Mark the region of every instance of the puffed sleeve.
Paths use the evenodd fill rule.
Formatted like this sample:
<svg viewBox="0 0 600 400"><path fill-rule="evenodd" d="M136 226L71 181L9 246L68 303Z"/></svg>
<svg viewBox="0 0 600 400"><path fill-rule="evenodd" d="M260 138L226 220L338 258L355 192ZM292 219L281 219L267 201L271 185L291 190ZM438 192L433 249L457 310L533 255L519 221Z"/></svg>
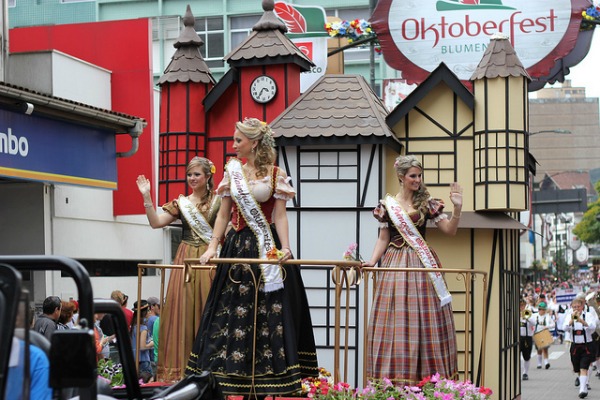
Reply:
<svg viewBox="0 0 600 400"><path fill-rule="evenodd" d="M444 200L431 198L428 201L428 206L429 218L433 220L434 223L436 223L443 219L447 219L448 217L443 211L445 205L443 201Z"/></svg>
<svg viewBox="0 0 600 400"><path fill-rule="evenodd" d="M286 201L290 200L294 198L296 193L295 189L290 185L291 177L288 177L284 171L278 168L277 173L274 192L273 196L277 199L281 199Z"/></svg>
<svg viewBox="0 0 600 400"><path fill-rule="evenodd" d="M373 217L379 221L379 227L382 228L388 228L389 226L389 216L386 209L384 200L380 200L379 204L377 206L373 211Z"/></svg>
<svg viewBox="0 0 600 400"><path fill-rule="evenodd" d="M219 184L217 188L216 193L221 197L231 196L230 189L230 177L227 170L224 170L224 175L222 180Z"/></svg>
<svg viewBox="0 0 600 400"><path fill-rule="evenodd" d="M180 214L177 200L176 199L162 205L162 208L164 211L177 218L179 218Z"/></svg>

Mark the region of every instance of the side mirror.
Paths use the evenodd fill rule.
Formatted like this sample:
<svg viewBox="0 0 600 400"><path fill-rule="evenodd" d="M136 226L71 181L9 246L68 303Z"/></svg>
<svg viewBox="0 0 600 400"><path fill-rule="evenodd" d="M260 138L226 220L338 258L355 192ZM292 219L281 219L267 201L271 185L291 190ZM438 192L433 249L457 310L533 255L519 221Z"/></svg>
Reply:
<svg viewBox="0 0 600 400"><path fill-rule="evenodd" d="M81 388L95 386L97 378L97 365L96 352L94 342L94 331L87 329L75 329L56 331L51 335L50 360L50 386L57 389L76 387Z"/></svg>

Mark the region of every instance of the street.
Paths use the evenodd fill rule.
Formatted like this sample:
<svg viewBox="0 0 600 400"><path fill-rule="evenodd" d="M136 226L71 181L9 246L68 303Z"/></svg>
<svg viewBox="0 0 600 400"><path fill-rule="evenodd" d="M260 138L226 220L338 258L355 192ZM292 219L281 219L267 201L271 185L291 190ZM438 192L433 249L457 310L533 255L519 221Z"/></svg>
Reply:
<svg viewBox="0 0 600 400"><path fill-rule="evenodd" d="M571 399L579 399L579 388L574 386L575 375L572 370L568 349L557 341L550 348L549 360L551 365L550 369L537 369L537 355L534 350L531 359L529 373L529 380L522 382L522 400L538 400ZM590 377L589 382L590 388L586 399L600 399L600 379L595 376L595 371L590 371Z"/></svg>

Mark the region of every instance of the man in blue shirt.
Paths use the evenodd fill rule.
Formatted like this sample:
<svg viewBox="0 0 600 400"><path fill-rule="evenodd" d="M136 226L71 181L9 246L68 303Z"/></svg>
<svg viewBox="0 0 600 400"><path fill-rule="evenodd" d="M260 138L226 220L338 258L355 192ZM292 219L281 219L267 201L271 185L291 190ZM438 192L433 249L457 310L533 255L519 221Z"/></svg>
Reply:
<svg viewBox="0 0 600 400"><path fill-rule="evenodd" d="M30 393L29 398L38 400L51 400L52 396L52 390L49 386L49 361L45 353L40 349L33 345L29 345L30 359ZM11 351L5 397L7 399L21 400L23 396L24 366L25 342L14 337Z"/></svg>

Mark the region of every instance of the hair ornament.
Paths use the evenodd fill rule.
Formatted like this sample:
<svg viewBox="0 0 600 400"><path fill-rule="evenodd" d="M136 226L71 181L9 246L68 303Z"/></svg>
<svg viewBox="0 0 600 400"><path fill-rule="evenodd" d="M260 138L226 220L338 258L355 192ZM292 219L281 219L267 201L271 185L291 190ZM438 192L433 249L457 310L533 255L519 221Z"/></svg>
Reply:
<svg viewBox="0 0 600 400"><path fill-rule="evenodd" d="M275 141L273 137L272 132L270 128L268 128L264 134L261 141L263 145L274 148L275 146Z"/></svg>

